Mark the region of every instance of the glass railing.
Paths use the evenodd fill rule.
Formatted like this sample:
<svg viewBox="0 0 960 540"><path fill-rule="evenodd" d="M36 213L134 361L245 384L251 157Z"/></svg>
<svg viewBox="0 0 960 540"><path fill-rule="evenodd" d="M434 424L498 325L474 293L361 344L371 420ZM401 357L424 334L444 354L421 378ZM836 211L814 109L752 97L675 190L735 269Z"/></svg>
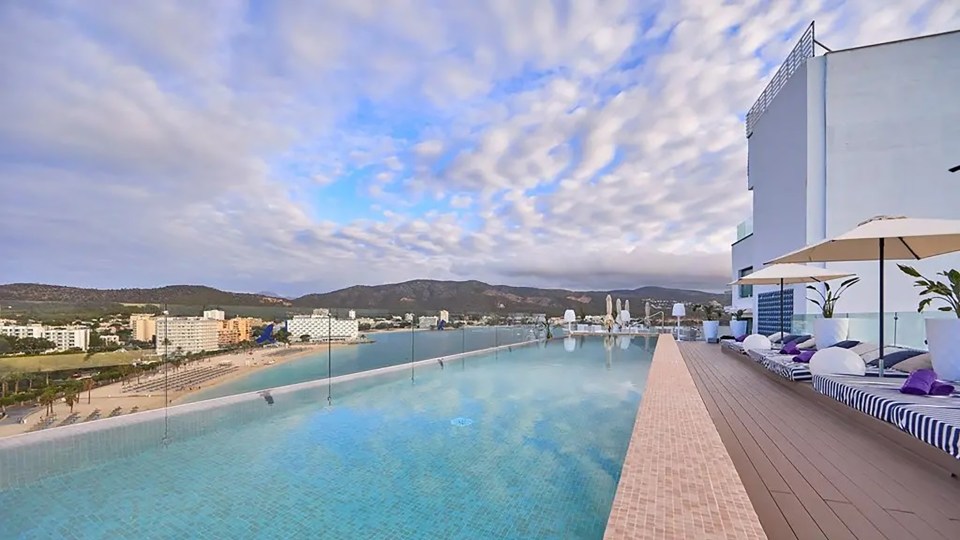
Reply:
<svg viewBox="0 0 960 540"><path fill-rule="evenodd" d="M926 349L926 336L924 320L930 318L946 318L955 316L947 313L931 312L919 313L915 311L907 312L888 312L883 315L884 327L884 341L886 345L895 345L912 348ZM877 313L837 313L834 317L850 319L848 339L877 343L879 339L879 317ZM814 320L821 317L818 313L793 316L793 333L814 333Z"/></svg>
<svg viewBox="0 0 960 540"><path fill-rule="evenodd" d="M737 225L736 236L735 243L750 235L753 234L753 221L752 217L751 217Z"/></svg>

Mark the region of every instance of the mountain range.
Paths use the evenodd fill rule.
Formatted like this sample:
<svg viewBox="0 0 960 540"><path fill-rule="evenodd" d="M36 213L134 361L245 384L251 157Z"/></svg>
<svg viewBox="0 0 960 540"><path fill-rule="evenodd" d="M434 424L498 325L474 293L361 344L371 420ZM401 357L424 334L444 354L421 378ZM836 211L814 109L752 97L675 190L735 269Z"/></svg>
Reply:
<svg viewBox="0 0 960 540"><path fill-rule="evenodd" d="M492 285L478 281L413 280L401 283L370 286L354 286L326 293L316 293L290 299L262 293L241 293L224 291L210 287L193 285L174 285L148 289L92 289L53 285L20 283L0 285L0 301L41 302L57 302L88 305L126 303L133 304L163 304L217 306L262 306L308 308L324 307L405 311L430 311L446 309L452 312L543 312L556 315L568 308L598 313L603 311L606 294L633 302L635 311L640 311L644 301L700 303L712 301L725 302L726 295L693 290L649 287L625 290L597 291L578 291Z"/></svg>

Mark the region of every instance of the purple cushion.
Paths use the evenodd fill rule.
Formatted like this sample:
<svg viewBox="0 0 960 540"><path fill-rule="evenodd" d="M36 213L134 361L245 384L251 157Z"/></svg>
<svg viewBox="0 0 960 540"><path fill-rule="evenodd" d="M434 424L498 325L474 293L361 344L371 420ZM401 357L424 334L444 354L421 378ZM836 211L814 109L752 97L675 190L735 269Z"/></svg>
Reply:
<svg viewBox="0 0 960 540"><path fill-rule="evenodd" d="M815 354L816 350L803 350L798 355L794 356L793 361L801 363L809 363L811 358Z"/></svg>
<svg viewBox="0 0 960 540"><path fill-rule="evenodd" d="M735 340L737 342L742 342L746 339L747 335L743 335L743 336L736 337Z"/></svg>
<svg viewBox="0 0 960 540"><path fill-rule="evenodd" d="M937 375L933 370L927 369L920 369L911 373L900 389L901 393L917 395L928 395L937 379Z"/></svg>
<svg viewBox="0 0 960 540"><path fill-rule="evenodd" d="M795 342L789 342L780 349L780 354L795 355L799 354L800 352Z"/></svg>
<svg viewBox="0 0 960 540"><path fill-rule="evenodd" d="M929 391L929 395L938 396L946 396L952 394L954 390L954 386L950 384L940 381L934 381Z"/></svg>

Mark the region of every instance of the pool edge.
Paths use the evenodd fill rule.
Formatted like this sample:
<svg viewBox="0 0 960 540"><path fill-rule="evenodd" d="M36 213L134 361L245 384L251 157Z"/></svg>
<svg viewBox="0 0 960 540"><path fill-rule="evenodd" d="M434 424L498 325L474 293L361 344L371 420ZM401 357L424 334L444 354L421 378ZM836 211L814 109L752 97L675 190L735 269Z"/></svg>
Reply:
<svg viewBox="0 0 960 540"><path fill-rule="evenodd" d="M689 372L672 335L664 334L659 337L605 532L605 540L692 538L765 539L765 534L743 484Z"/></svg>

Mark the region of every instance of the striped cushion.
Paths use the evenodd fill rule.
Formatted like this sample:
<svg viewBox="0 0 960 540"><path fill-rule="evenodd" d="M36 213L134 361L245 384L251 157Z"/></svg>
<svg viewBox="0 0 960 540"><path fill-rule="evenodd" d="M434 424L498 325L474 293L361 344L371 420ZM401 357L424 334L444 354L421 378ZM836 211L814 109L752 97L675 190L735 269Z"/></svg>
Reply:
<svg viewBox="0 0 960 540"><path fill-rule="evenodd" d="M878 348L870 352L861 355L868 364L875 361L879 359L880 354L880 350L878 346ZM885 356L901 351L908 350L902 347L892 346L886 346L883 350Z"/></svg>
<svg viewBox="0 0 960 540"><path fill-rule="evenodd" d="M898 425L901 429L923 441L946 452L955 458L960 459L960 396L942 398L935 403L943 403L943 406L933 405L906 405L901 408L898 420ZM938 398L926 398L929 400Z"/></svg>

